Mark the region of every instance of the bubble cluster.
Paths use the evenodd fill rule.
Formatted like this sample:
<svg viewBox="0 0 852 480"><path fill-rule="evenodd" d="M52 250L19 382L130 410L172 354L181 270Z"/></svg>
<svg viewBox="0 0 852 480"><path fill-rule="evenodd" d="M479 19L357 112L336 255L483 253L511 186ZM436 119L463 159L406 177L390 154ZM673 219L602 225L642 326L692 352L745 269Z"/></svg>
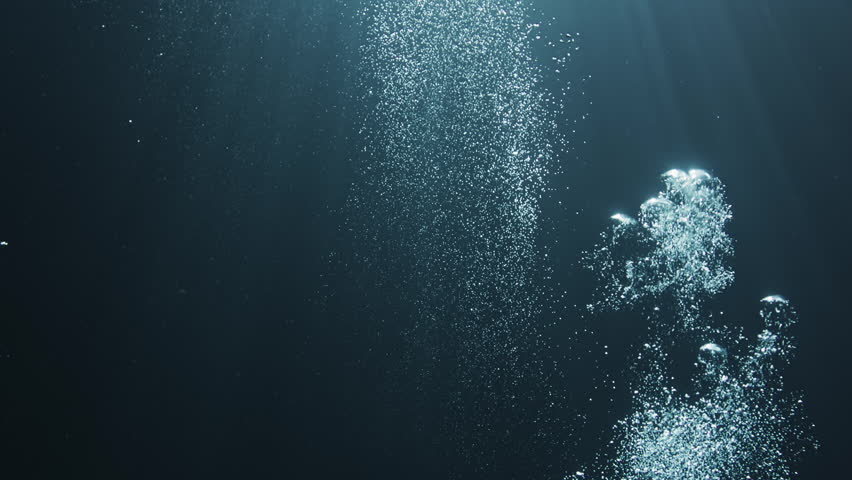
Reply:
<svg viewBox="0 0 852 480"><path fill-rule="evenodd" d="M766 328L740 358L729 358L725 348L713 343L704 344L698 351L698 362L703 369L698 376L693 394L680 393L656 376L643 380L654 384L638 390L635 400L640 408L619 423L615 458L611 460L602 477L616 479L652 479L661 480L702 479L715 480L757 478L788 479L795 474L790 464L809 446L810 427L803 422L802 403L799 397L784 393L780 367L790 360L792 345L784 332L797 318L787 304L765 303L761 312Z"/></svg>
<svg viewBox="0 0 852 480"><path fill-rule="evenodd" d="M634 368L637 378L631 391L634 411L616 425L612 448L599 455L594 469L595 477L607 480L736 480L754 478L790 479L796 474L792 467L801 454L815 446L809 425L805 422L801 397L784 390L782 370L789 362L795 349L789 330L798 317L785 298L775 295L763 298L760 314L765 328L750 343L737 328L726 325L712 325L702 307L703 301L732 283L733 272L724 265L731 252L731 241L723 229L730 216L730 206L725 203L722 184L705 172L672 170L664 174L667 190L642 205L638 222L622 214L612 216L617 225L603 237L607 240L587 257L602 282L600 305L614 309L623 308L648 295L658 300L670 290L676 313L686 318L687 329L673 329L664 315L652 315L652 339L637 356ZM675 361L668 347L694 341L697 347L691 392L680 392L676 386Z"/></svg>
<svg viewBox="0 0 852 480"><path fill-rule="evenodd" d="M551 153L544 132L545 111L537 92L537 71L529 53L525 8L520 2L501 0L423 2L411 0L378 2L366 9L366 38L363 50L362 87L368 107L361 133L364 151L359 164L360 178L350 201L356 214L350 219L368 239L372 262L391 268L396 277L414 284L417 300L425 310L450 310L454 315L422 315L423 321L437 321L469 331L460 340L478 345L504 342L494 351L511 351L512 326L506 323L531 316L530 283L540 256L536 243L540 202ZM468 352L487 355L487 347L471 347Z"/></svg>
<svg viewBox="0 0 852 480"><path fill-rule="evenodd" d="M520 423L537 422L539 432L529 438L543 438L548 427L546 407L520 415L525 402L538 402L553 371L542 360L546 356L540 331L541 293L538 280L546 274L543 259L546 254L539 246L541 200L553 162L553 123L548 96L541 87L542 73L531 50L539 24L529 23L526 3L515 0L382 0L365 7L362 17L364 32L359 88L363 93L363 118L359 138L362 148L355 163L357 177L349 203L348 229L353 232L365 263L398 286L416 310L406 334L410 341L413 373L433 383L421 387L423 391L440 391L441 401L450 401L457 416L450 429L463 437L460 448L485 448L502 443L522 444L523 440L506 434ZM493 465L498 461L477 450L471 456ZM440 382L432 380L435 371L443 371ZM553 406L555 394L541 402Z"/></svg>
<svg viewBox="0 0 852 480"><path fill-rule="evenodd" d="M369 230L378 230L375 247L395 250L406 255L384 256L385 261L404 259L411 269L410 277L465 280L457 297L479 309L488 290L496 287L503 294L523 289L529 279L530 267L538 257L535 245L541 196L551 152L543 131L546 114L537 91L538 74L529 52L525 10L519 2L500 0L475 1L382 1L367 9L367 37L363 51L363 86L369 107L362 132L364 152L358 191L352 200L372 217L362 225Z"/></svg>
<svg viewBox="0 0 852 480"><path fill-rule="evenodd" d="M724 229L731 216L731 207L726 203L724 187L719 180L702 170L693 169L688 172L674 169L662 175L666 190L641 204L638 221L624 214L613 215L614 226L603 234L603 242L586 256L586 266L595 271L598 278L599 297L593 309L618 309L634 304L641 299L672 299L685 326L689 326L695 321L703 303L707 298L720 292L732 283L734 275L727 263L733 252L732 240Z"/></svg>

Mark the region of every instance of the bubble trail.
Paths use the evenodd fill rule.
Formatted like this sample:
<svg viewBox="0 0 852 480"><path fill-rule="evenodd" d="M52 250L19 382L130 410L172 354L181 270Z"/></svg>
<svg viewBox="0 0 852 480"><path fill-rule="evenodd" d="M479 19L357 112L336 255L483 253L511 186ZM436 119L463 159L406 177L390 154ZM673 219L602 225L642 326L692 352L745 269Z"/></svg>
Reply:
<svg viewBox="0 0 852 480"><path fill-rule="evenodd" d="M364 93L364 114L360 136L363 147L356 164L358 178L350 198L348 227L356 236L364 261L384 278L399 284L417 310L407 331L417 374L426 380L440 365L445 373L440 385L429 384L419 387L424 391L443 389L440 402L450 397L457 419L450 429L462 436L463 447L525 442L506 435L520 424L537 424L536 439L544 439L555 424L546 420L548 408L524 410L523 404L546 396L546 406L559 402L546 386L553 373L541 360L546 357L538 323L543 304L538 280L545 275L544 253L537 243L540 232L540 202L553 161L553 123L546 94L540 86L542 73L533 57L531 42L539 25L529 22L526 3L515 0L379 0L366 7L362 16L365 31L359 87ZM474 451L476 461L496 465L495 452Z"/></svg>
<svg viewBox="0 0 852 480"><path fill-rule="evenodd" d="M795 313L786 304L780 311L777 305L765 303L761 312L766 328L742 357L729 359L725 348L713 343L704 344L698 351L698 361L705 368L696 377L696 392L683 395L657 377L644 379L655 385L638 391L636 412L618 423L615 457L599 477L609 479L652 479L665 480L688 479L728 480L750 478L790 479L796 474L791 466L800 455L812 447L811 426L805 423L800 396L784 393L780 367L789 361L793 348L788 336L780 333L796 321Z"/></svg>
<svg viewBox="0 0 852 480"><path fill-rule="evenodd" d="M453 313L466 312L457 325L490 342L511 342L510 330L524 327L516 323L528 317L535 309L530 287L541 255L535 244L539 229L540 201L552 152L546 137L547 112L538 88L539 74L531 56L525 6L520 2L504 0L454 1L402 1L381 1L367 8L362 87L370 105L362 131L365 153L356 190L351 199L353 219L372 252L367 256L407 281L418 282L417 297L424 308L441 310L452 304ZM500 317L499 324L482 325L484 317Z"/></svg>
<svg viewBox="0 0 852 480"><path fill-rule="evenodd" d="M642 205L638 222L622 214L612 216L616 226L603 235L605 241L586 257L602 283L596 308L623 309L647 297L657 302L668 298L676 304L676 314L683 315L685 329L673 329L658 315L651 316L653 339L636 358L637 384L632 388L633 412L617 423L611 447L597 456L593 477L605 480L734 480L766 478L785 480L797 475L792 467L802 454L816 447L811 426L805 420L801 395L785 392L782 373L796 349L789 330L799 319L787 300L775 294L761 300L760 316L765 327L751 343L728 326L712 326L702 309L703 301L730 285L734 273L724 263L731 254L731 241L723 229L730 216L730 206L725 203L723 184L702 170L672 170L662 175L668 189ZM693 340L698 347L691 393L678 392L671 372L672 358L662 345L672 345Z"/></svg>

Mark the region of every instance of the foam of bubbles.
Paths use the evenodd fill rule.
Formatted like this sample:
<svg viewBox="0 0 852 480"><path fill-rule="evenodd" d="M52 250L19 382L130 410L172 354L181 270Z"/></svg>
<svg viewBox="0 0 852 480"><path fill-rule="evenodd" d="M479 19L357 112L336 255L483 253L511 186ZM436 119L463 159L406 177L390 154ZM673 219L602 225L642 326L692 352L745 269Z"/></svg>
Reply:
<svg viewBox="0 0 852 480"><path fill-rule="evenodd" d="M784 393L780 367L789 361L793 347L784 331L797 320L795 313L787 307L779 310L772 304L765 304L761 312L766 328L740 358L729 359L726 348L710 342L699 348L698 361L705 369L697 374L696 391L691 394L681 394L659 377L646 378L645 382L654 384L636 391L636 412L619 423L615 456L601 473L601 478L676 480L687 479L706 479L711 480L761 478L786 479L795 476L790 464L810 446L810 427L803 422L800 397ZM771 347L767 348L767 339L771 339Z"/></svg>
<svg viewBox="0 0 852 480"><path fill-rule="evenodd" d="M633 390L634 412L618 423L612 448L599 456L594 476L606 480L735 480L755 478L789 479L796 475L791 467L801 454L815 446L802 411L802 399L784 391L782 371L796 349L789 331L798 318L786 299L775 294L762 299L760 315L765 327L751 343L727 326L712 327L701 308L704 300L730 285L734 274L725 264L733 249L723 226L730 218L730 206L725 203L723 184L703 170L672 170L662 175L667 190L642 204L638 222L623 215L614 215L615 225L604 236L604 242L586 257L601 283L597 308L622 309L647 296L659 300L669 292L687 329L672 330L658 314L651 318L659 324L636 360L638 379ZM698 345L692 392L678 392L671 372L672 358L663 345L673 345L694 339ZM729 353L727 344L740 354Z"/></svg>
<svg viewBox="0 0 852 480"><path fill-rule="evenodd" d="M592 309L619 309L645 299L662 299L671 297L685 326L690 326L695 320L705 299L720 292L732 283L734 275L727 263L733 252L732 242L724 227L731 217L731 208L725 201L724 187L719 180L702 170L685 171L674 169L661 175L667 189L641 204L638 222L623 214L614 215L615 226L603 234L603 242L586 256L586 266L596 272L599 287L598 298Z"/></svg>
<svg viewBox="0 0 852 480"><path fill-rule="evenodd" d="M553 160L551 105L540 87L542 74L530 51L538 26L527 21L527 6L515 0L380 0L365 8L360 88L364 93L364 116L360 140L364 148L356 164L358 179L351 195L349 227L358 238L367 265L400 284L417 310L408 331L418 372L425 376L442 364L446 373L440 385L423 385L423 391L447 388L438 402L451 398L462 424L450 428L464 437L462 448L499 442L523 443L517 438L494 439L513 428L523 398L538 397L551 374L540 360L543 347L538 324L542 300L536 281L546 274L542 260L545 255L536 245L540 227L540 203ZM545 410L527 411L519 421L536 423L541 438L547 428ZM478 462L497 463L482 452L474 452Z"/></svg>

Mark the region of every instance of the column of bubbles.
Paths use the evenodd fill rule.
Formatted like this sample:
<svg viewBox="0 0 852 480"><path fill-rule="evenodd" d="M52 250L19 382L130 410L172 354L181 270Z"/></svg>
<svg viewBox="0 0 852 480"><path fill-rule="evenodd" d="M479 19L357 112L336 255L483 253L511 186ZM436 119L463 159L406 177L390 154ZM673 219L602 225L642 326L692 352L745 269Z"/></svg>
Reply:
<svg viewBox="0 0 852 480"><path fill-rule="evenodd" d="M816 446L804 416L801 397L784 389L782 368L789 363L795 348L789 330L798 317L786 299L776 295L762 299L760 312L764 330L753 340L746 338L738 325L716 325L703 307L706 300L731 284L734 275L726 263L732 253L731 240L723 228L732 215L721 182L706 172L673 170L663 174L666 190L641 205L638 221L620 213L612 217L616 225L603 234L603 241L586 255L586 265L598 275L599 289L591 311L646 307L652 313L649 340L638 350L633 368L637 374L631 389L634 411L617 423L613 440L597 457L589 472L577 472L574 477L591 477L609 480L628 479L681 480L685 479L732 480L755 478L787 479L795 477L793 466L800 455ZM681 391L673 384L671 347L688 341L696 344L695 372L690 389ZM673 302L677 325L666 322L658 306Z"/></svg>
<svg viewBox="0 0 852 480"><path fill-rule="evenodd" d="M515 0L377 0L365 8L361 16L364 33L359 80L364 113L359 134L362 149L356 163L357 177L349 203L348 229L356 236L362 260L385 281L393 282L416 311L406 331L409 347L408 378L420 377L422 395L434 395L434 403L447 403L454 413L445 428L458 440L450 443L472 462L493 469L510 459L499 457L508 449L530 452L559 451L563 435L551 433L565 427L549 413L562 402L559 390L548 386L556 374L552 362L547 362L539 322L543 303L539 280L546 275L545 254L539 246L541 200L553 161L553 101L541 88L542 73L531 52L538 25L529 23L526 3Z"/></svg>

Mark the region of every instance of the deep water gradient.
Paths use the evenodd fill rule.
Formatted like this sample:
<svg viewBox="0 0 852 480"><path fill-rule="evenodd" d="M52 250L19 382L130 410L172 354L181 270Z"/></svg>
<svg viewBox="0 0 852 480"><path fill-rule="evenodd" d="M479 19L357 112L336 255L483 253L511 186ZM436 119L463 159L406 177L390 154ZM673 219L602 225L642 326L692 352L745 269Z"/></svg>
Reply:
<svg viewBox="0 0 852 480"><path fill-rule="evenodd" d="M676 478L683 476L774 478L840 478L848 469L849 402L841 387L851 382L847 288L852 259L849 193L852 189L851 7L846 0L796 1L401 0L71 0L9 3L0 17L0 271L0 425L5 478L174 478L557 479Z"/></svg>

